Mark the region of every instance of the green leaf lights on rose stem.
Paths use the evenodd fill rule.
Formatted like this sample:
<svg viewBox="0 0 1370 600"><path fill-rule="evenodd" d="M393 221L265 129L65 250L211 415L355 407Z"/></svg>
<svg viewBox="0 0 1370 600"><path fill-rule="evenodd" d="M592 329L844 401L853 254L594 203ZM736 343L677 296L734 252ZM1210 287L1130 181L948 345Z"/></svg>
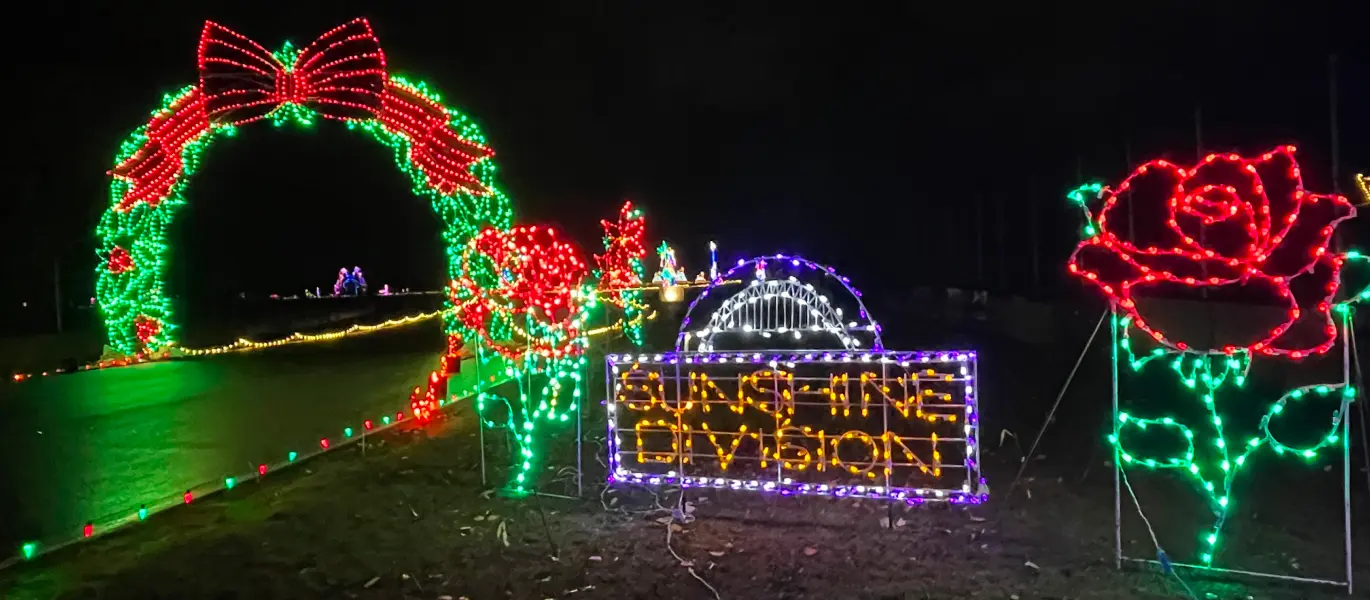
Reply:
<svg viewBox="0 0 1370 600"><path fill-rule="evenodd" d="M394 151L396 167L410 178L415 194L428 200L441 221L450 277L463 273L483 285L495 285L495 275L490 269L463 269L459 259L466 242L485 226L508 230L513 221L511 203L495 183L497 168L484 134L468 117L445 106L427 84L389 73L380 44L365 19L355 19L323 34L313 43L297 47L288 43L275 53L217 24L206 23L199 46L200 83L164 96L161 106L119 146L111 171L109 207L95 230L99 243L95 297L104 318L109 348L127 355L159 352L177 343L177 324L164 279L170 248L167 231L185 200L188 184L213 140L233 136L239 126L263 119L279 126L311 127L322 119L340 121L351 129L364 131ZM497 324L490 333L498 339L510 339L507 324ZM461 331L458 321L445 319L449 334Z"/></svg>
<svg viewBox="0 0 1370 600"><path fill-rule="evenodd" d="M1086 224L1084 231L1085 237L1094 236L1097 232L1094 225L1094 219L1088 208L1087 203L1092 199L1096 198L1103 188L1102 184L1096 182L1083 185L1073 190L1067 194L1068 198L1084 211Z"/></svg>
<svg viewBox="0 0 1370 600"><path fill-rule="evenodd" d="M556 356L548 356L531 350L504 362L504 375L519 384L519 394L517 404L504 396L491 392L479 391L477 397L477 411L481 416L482 426L488 429L504 428L516 443L516 454L511 460L514 470L510 484L510 492L517 494L529 493L531 487L536 488L536 465L540 464L541 455L538 447L539 423L564 424L580 411L588 363L585 353L589 341L582 335L564 342L561 337L563 330L548 328L525 313L524 333L533 335L525 342L532 349L532 337L543 336L555 346L569 343L568 351ZM580 324L588 321L595 305L593 289L582 288L575 296L584 300L572 322L578 331ZM490 403L504 406L506 418L502 424L485 417L485 410Z"/></svg>
<svg viewBox="0 0 1370 600"><path fill-rule="evenodd" d="M538 422L565 423L580 410L584 386L584 375L588 361L584 355L558 359L547 359L532 355L522 361L506 363L505 376L519 383L518 411L508 398L492 392L479 391L477 410L482 413L489 402L505 407L507 418L504 424L482 417L482 425L488 429L505 428L516 443L516 454L511 463L515 467L510 490L515 493L526 493L535 483L533 479L540 456L536 446ZM534 376L546 376L538 394L533 394ZM569 389L570 399L563 398Z"/></svg>

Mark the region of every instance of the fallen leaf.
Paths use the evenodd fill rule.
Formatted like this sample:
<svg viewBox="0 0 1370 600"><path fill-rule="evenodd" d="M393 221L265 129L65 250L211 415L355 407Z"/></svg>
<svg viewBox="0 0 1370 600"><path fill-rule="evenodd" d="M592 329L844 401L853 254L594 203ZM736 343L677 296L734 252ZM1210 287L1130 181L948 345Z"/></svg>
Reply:
<svg viewBox="0 0 1370 600"><path fill-rule="evenodd" d="M597 556L590 556L588 560L593 561L597 562L602 560L602 557L595 555Z"/></svg>
<svg viewBox="0 0 1370 600"><path fill-rule="evenodd" d="M807 556L813 556L817 554L818 550L813 547L805 547L803 553Z"/></svg>
<svg viewBox="0 0 1370 600"><path fill-rule="evenodd" d="M972 515L969 517L972 522L985 522L986 520L985 518Z"/></svg>
<svg viewBox="0 0 1370 600"><path fill-rule="evenodd" d="M506 522L500 522L497 529L497 535L500 539L505 547L511 546L508 539L507 531Z"/></svg>
<svg viewBox="0 0 1370 600"><path fill-rule="evenodd" d="M375 585L380 579L379 575L368 580L364 585L364 589L368 589Z"/></svg>
<svg viewBox="0 0 1370 600"><path fill-rule="evenodd" d="M1040 571L1040 567L1032 561L1026 561L1024 565L1025 566L1035 571Z"/></svg>
<svg viewBox="0 0 1370 600"><path fill-rule="evenodd" d="M655 522L665 525L671 523L673 517L667 516L655 519Z"/></svg>
<svg viewBox="0 0 1370 600"><path fill-rule="evenodd" d="M473 519L478 522L483 521L484 521L485 517L483 516L477 516Z"/></svg>
<svg viewBox="0 0 1370 600"><path fill-rule="evenodd" d="M906 525L908 523L902 517L895 522L895 526L898 527L902 527Z"/></svg>
<svg viewBox="0 0 1370 600"><path fill-rule="evenodd" d="M717 557L721 557L725 555L726 553L722 551L711 551L708 553L712 556Z"/></svg>
<svg viewBox="0 0 1370 600"><path fill-rule="evenodd" d="M887 517L880 517L879 521L882 528L890 528L890 519Z"/></svg>

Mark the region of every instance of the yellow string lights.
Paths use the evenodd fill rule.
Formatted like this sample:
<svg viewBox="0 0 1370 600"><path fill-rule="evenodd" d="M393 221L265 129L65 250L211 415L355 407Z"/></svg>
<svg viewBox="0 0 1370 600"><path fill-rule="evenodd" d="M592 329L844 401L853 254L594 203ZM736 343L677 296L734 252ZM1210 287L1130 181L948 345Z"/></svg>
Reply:
<svg viewBox="0 0 1370 600"><path fill-rule="evenodd" d="M185 348L179 350L181 355L192 357L256 350L287 345L331 341L350 336L370 333L407 326L436 318L452 309L448 309L408 316L371 325L354 325L342 330L313 334L308 334L297 332L283 338L260 342L241 338L229 344L215 347L195 349ZM173 349L172 356L177 353Z"/></svg>
<svg viewBox="0 0 1370 600"><path fill-rule="evenodd" d="M236 352L241 352L288 345L321 342L408 326L436 318L452 309L448 309L412 315L369 325L353 325L345 329L314 334L308 334L297 332L283 338L261 342L241 338L234 342L220 346L204 348L187 348L173 347L151 354L105 358L93 363L78 367L77 371L83 371L127 366L183 357L196 357ZM63 368L37 373L14 373L10 379L17 382L37 377L67 373Z"/></svg>
<svg viewBox="0 0 1370 600"><path fill-rule="evenodd" d="M1356 174L1356 182L1365 202L1370 203L1370 178L1362 174Z"/></svg>

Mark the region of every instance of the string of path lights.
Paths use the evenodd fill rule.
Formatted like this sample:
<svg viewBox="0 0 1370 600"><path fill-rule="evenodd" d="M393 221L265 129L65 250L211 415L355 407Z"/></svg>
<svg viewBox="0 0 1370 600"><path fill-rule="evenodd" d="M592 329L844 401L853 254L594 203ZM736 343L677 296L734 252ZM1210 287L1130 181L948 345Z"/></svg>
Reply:
<svg viewBox="0 0 1370 600"><path fill-rule="evenodd" d="M426 392L419 393L419 400L411 391L408 410L399 410L336 429L336 435L322 437L307 446L307 451L292 450L281 454L279 459L258 464L252 471L200 483L183 491L154 498L122 511L93 518L68 533L53 535L43 539L25 541L19 546L17 555L0 560L0 568L56 551L64 547L108 534L125 527L143 522L158 514L174 507L188 505L249 482L259 481L271 474L331 451L364 441L367 436L372 436L403 424L412 422L423 424L432 420L439 409L452 406L459 400L477 396L484 390L499 386L510 380L501 358L494 355L477 358L466 352L459 355L444 355L441 369L430 374ZM481 360L485 366L481 369L472 369L469 384L459 389L449 389L448 382L457 371L454 367L456 362Z"/></svg>

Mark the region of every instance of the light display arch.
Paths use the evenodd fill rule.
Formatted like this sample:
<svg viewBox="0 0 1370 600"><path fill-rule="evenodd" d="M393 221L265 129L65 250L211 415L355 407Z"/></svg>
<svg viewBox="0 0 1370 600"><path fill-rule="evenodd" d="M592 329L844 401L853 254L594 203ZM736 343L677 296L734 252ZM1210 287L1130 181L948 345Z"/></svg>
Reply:
<svg viewBox="0 0 1370 600"><path fill-rule="evenodd" d="M439 95L423 84L389 73L382 48L368 22L360 17L324 33L306 47L296 48L288 42L275 52L214 22L204 24L198 48L199 82L164 97L162 105L120 147L111 170L110 205L97 226L99 263L95 296L103 316L110 348L128 354L159 352L176 344L174 313L164 288L165 262L170 248L166 231L183 204L189 181L213 140L234 135L238 127L259 121L310 127L320 118L342 121L350 129L363 131L395 152L397 167L411 179L415 194L430 201L442 223L450 280L462 275L491 284L493 273L465 271L460 261L466 243L484 228L509 229L513 219L510 201L495 185L494 154L479 127L464 115L444 105ZM460 321L448 319L448 331L461 331Z"/></svg>
<svg viewBox="0 0 1370 600"><path fill-rule="evenodd" d="M872 318L863 301L861 292L852 286L848 278L837 273L835 269L798 256L776 254L739 261L731 270L712 281L688 306L677 337L676 351L688 351L692 342L699 345L694 349L707 352L713 349L714 339L721 333L756 333L766 338L776 335L798 335L802 332L820 332L833 334L847 350L859 349L862 344L858 334L869 334L872 339L870 350L884 350L880 325ZM798 269L816 272L835 282L851 296L858 310L857 318L844 324L845 314L811 283L802 283L793 275L780 279L768 278L767 271L772 262ZM749 267L755 275L744 289L725 300L721 306L711 314L704 328L690 331L691 318L696 307L718 288L742 276ZM754 319L756 323L742 323L743 319Z"/></svg>

